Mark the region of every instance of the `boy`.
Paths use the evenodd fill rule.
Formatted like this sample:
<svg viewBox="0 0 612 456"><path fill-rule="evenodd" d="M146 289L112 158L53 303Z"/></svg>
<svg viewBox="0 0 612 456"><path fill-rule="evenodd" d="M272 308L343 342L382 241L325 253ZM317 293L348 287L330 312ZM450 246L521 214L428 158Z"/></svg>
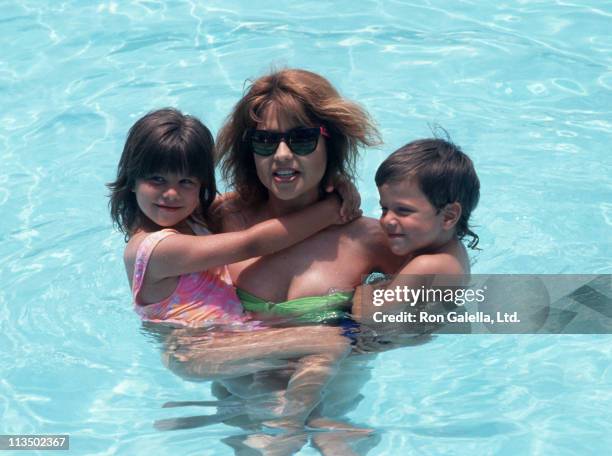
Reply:
<svg viewBox="0 0 612 456"><path fill-rule="evenodd" d="M391 251L396 255L404 257L404 263L392 280L381 286L365 286L358 289L353 301L353 312L355 319L371 323L374 312L396 313L407 307L406 294L393 292L409 289L418 290L440 284L439 277L446 277L444 285L457 287L463 285L470 272L469 260L466 249L461 240L468 236L472 238L467 247L474 249L478 243L478 236L469 228L469 219L479 200L479 181L471 160L455 145L442 139L422 139L410 143L391 154L378 168L375 178L379 192L382 213L380 223L387 237ZM383 308L381 300L385 296Z"/></svg>

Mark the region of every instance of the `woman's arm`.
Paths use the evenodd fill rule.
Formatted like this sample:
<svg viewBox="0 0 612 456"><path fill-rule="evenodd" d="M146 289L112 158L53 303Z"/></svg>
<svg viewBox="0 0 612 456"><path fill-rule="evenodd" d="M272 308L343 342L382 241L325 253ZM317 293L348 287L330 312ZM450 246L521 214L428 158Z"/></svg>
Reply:
<svg viewBox="0 0 612 456"><path fill-rule="evenodd" d="M301 241L332 224L340 222L339 210L340 205L337 197L331 196L296 213L262 222L242 231L202 236L195 236L178 234L170 236L162 240L152 253L148 268L148 272L153 280L161 279L204 270L244 260L250 258L271 254Z"/></svg>

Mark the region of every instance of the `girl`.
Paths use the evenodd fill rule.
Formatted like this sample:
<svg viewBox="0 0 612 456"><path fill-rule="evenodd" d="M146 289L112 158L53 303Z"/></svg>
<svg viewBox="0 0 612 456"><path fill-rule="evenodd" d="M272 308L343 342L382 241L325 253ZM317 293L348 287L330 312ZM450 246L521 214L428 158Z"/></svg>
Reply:
<svg viewBox="0 0 612 456"><path fill-rule="evenodd" d="M214 144L210 131L198 120L173 109L163 109L144 115L130 130L118 167L117 179L111 185L110 207L113 220L126 236L127 243L124 256L125 267L132 289L135 310L145 321L187 326L222 324L248 330L249 350L233 346L230 338L209 337L187 356L169 353L169 365L187 376L202 378L220 378L250 374L255 365L259 371L266 366L260 360L277 358L280 347L284 356L300 358L290 386L276 412L286 418L269 424L299 423L318 402L321 390L348 349L348 342L336 328L322 327L303 328L311 334L305 339L310 342L298 344L288 329L265 329L256 322L249 322L234 291L225 265L252 257L273 253L302 240L334 223L342 223L360 214L352 209L349 217L340 217L338 197L330 196L301 212L259 223L245 230L224 234L209 234L203 225L214 226L208 212L216 194L213 157ZM194 236L198 231L205 231L206 236ZM321 368L312 370L313 363Z"/></svg>

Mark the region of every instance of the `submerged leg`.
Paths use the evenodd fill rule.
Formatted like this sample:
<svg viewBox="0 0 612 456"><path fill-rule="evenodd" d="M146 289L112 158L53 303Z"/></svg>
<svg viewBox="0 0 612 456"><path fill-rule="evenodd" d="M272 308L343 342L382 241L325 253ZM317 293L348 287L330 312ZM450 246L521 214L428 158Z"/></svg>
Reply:
<svg viewBox="0 0 612 456"><path fill-rule="evenodd" d="M326 386L335 375L342 360L350 351L350 346L347 342L344 346L340 345L330 346L327 352L304 356L299 359L295 372L289 380L285 394L285 403L283 409L279 411L279 419L267 421L263 424L274 427L291 428L301 428L312 411L321 400Z"/></svg>
<svg viewBox="0 0 612 456"><path fill-rule="evenodd" d="M322 432L313 434L312 441L313 446L324 456L364 456L379 443L380 437L376 434L372 432L367 433L348 431L333 431L331 432Z"/></svg>
<svg viewBox="0 0 612 456"><path fill-rule="evenodd" d="M232 333L225 332L197 334L181 331L173 334L166 340L166 349L162 356L165 364L177 374L191 380L202 381L238 377L268 370L282 369L287 366L288 360L308 355L332 351L338 346L348 346L347 339L342 336L338 328L319 326L296 328L273 328L250 332Z"/></svg>
<svg viewBox="0 0 612 456"><path fill-rule="evenodd" d="M350 351L350 344L339 328L322 326L310 326L297 328L271 328L248 333L217 333L196 335L180 332L168 338L166 351L163 356L165 364L174 372L185 378L198 381L228 379L252 375L252 379L261 378L261 382L244 385L240 381L234 386L256 396L250 405L254 412L254 417L258 415L270 419L266 424L271 426L292 428L303 427L306 418L320 401L325 387L338 370L339 363ZM292 371L285 393L257 395L257 391L266 391L266 377L262 372L284 370L288 368Z"/></svg>
<svg viewBox="0 0 612 456"><path fill-rule="evenodd" d="M263 434L254 434L239 436L234 436L222 439L222 441L234 449L235 456L290 456L298 452L308 442L308 434L301 432L296 433L275 435Z"/></svg>

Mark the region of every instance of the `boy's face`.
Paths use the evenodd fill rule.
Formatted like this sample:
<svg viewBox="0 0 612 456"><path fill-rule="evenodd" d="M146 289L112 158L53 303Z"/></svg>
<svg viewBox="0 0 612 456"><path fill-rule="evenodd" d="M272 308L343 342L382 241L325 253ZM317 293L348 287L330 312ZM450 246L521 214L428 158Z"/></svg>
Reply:
<svg viewBox="0 0 612 456"><path fill-rule="evenodd" d="M398 183L387 183L378 188L382 213L380 223L387 236L391 251L396 255L401 256L416 252L424 253L444 242L445 232L443 226L444 218L443 211L437 211L420 189L416 179L407 179Z"/></svg>

